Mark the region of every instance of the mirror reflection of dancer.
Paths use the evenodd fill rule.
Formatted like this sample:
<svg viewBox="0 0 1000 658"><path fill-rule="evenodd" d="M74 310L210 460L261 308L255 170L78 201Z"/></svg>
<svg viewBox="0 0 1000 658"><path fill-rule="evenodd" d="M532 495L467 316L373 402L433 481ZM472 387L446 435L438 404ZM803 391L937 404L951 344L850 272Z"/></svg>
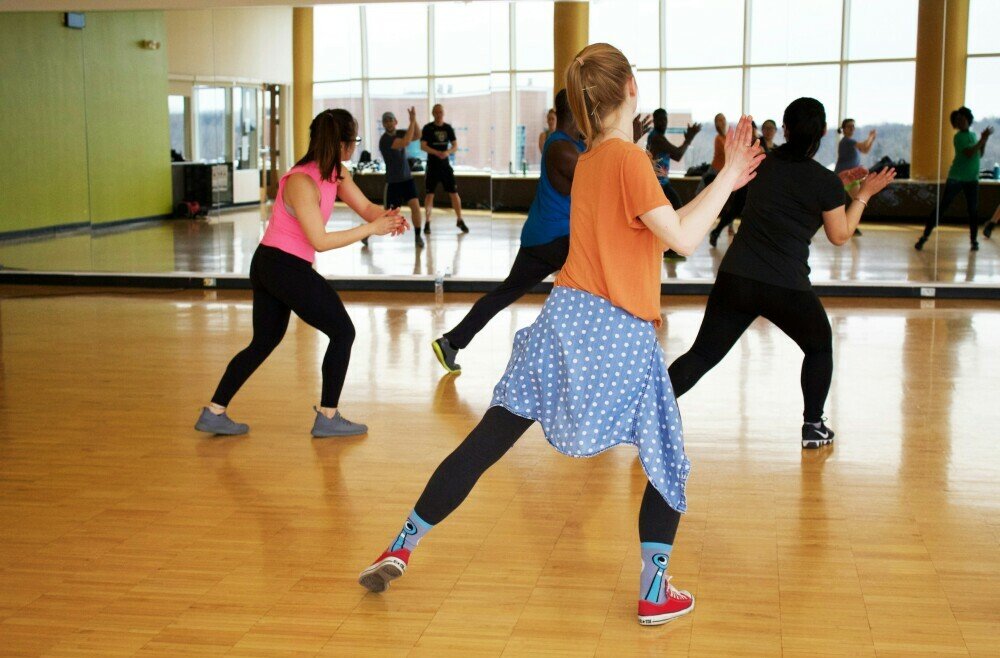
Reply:
<svg viewBox="0 0 1000 658"><path fill-rule="evenodd" d="M236 435L247 433L249 426L229 419L226 409L234 395L283 339L292 312L328 336L330 341L322 365L322 394L312 430L313 437L348 436L367 433L367 426L347 420L337 411L355 336L354 326L337 292L313 267L316 252L344 247L372 235L401 235L409 226L396 210L387 211L368 201L340 162L351 160L356 145L357 125L351 114L342 108L322 111L311 123L309 147L305 156L280 180L270 220L250 265L250 279L253 291L253 336L249 345L231 360L208 407L204 408L194 428L211 434ZM327 232L325 227L338 196L367 223L347 230Z"/></svg>
<svg viewBox="0 0 1000 658"><path fill-rule="evenodd" d="M715 182L679 211L670 208L645 152L633 143L632 118L636 109L638 88L627 58L609 44L592 44L581 51L567 69L567 93L573 116L587 139L588 150L579 156L572 187L569 256L539 317L531 326L517 332L507 370L495 389L491 408L460 446L435 471L407 520L409 525L388 544L388 550L360 575L359 582L372 592L382 592L406 570L411 553L425 534L460 506L482 474L502 457L535 421L539 421L549 442L562 453L581 457L592 456L621 443L637 446L648 481L639 513L639 534L643 559L637 615L641 624L661 624L692 611L695 598L669 584L667 568L680 515L686 509L685 486L690 464L683 451L681 424L655 329L661 323L660 294L661 255L665 244L690 254L706 234L730 192L747 182L762 157L750 139L750 120L742 118L726 149L726 161Z"/></svg>
<svg viewBox="0 0 1000 658"><path fill-rule="evenodd" d="M939 215L943 215L961 191L965 196L969 221L970 251L979 250L978 235L978 196L980 161L993 130L992 126L985 128L978 138L971 130L974 118L970 109L963 106L951 113L950 120L952 126L956 131L953 141L955 154L939 204L929 215L922 235L915 245L915 249L921 250L937 224Z"/></svg>
<svg viewBox="0 0 1000 658"><path fill-rule="evenodd" d="M544 144L548 139L557 129L557 113L554 107L548 110L546 117L546 129L539 134L538 140L539 152L540 154L544 152Z"/></svg>
<svg viewBox="0 0 1000 658"><path fill-rule="evenodd" d="M439 183L449 195L452 207L457 217L456 225L461 232L468 234L469 230L462 218L461 198L458 194L454 171L451 165L450 156L458 151L458 141L453 127L444 121L444 110L442 104L436 104L432 109L433 121L423 127L421 135L421 149L428 154L425 177L425 204L426 222L424 228L424 234L431 234L431 218L435 192Z"/></svg>
<svg viewBox="0 0 1000 658"><path fill-rule="evenodd" d="M822 226L830 242L839 246L849 241L870 199L895 178L895 169L886 169L865 179L856 199L846 209L842 179L812 159L827 129L824 105L812 98L801 98L792 102L784 112L785 143L764 159L750 188L742 226L720 265L699 332L691 349L671 364L669 372L676 396L681 397L725 356L758 315L768 319L798 344L805 354L800 375L805 405L801 444L803 448L815 448L833 443L834 432L824 425L823 410L833 372L831 327L823 305L810 285L808 260L810 240Z"/></svg>
<svg viewBox="0 0 1000 658"><path fill-rule="evenodd" d="M844 119L838 132L844 134L838 144L838 157L833 171L838 174L844 171L856 168L861 166L861 154L869 154L877 136L877 130L871 129L867 138L864 142L858 142L854 137L856 127L854 119Z"/></svg>
<svg viewBox="0 0 1000 658"><path fill-rule="evenodd" d="M719 238L723 229L729 228L729 235L733 234L732 224L738 216L742 216L746 203L748 191L748 187L744 187L732 194L728 202L721 213L719 223L709 234L709 243L712 248L716 247ZM757 127L755 123L753 126L755 136L757 131Z"/></svg>
<svg viewBox="0 0 1000 658"><path fill-rule="evenodd" d="M671 143L666 137L666 132L668 125L668 114L664 108L657 108L652 115L652 125L647 142L647 150L652 156L658 179L668 200L675 209L680 208L683 204L678 194L670 184L669 173L671 160L680 161L695 137L700 132L701 124L695 123L688 124L685 131L682 144L678 146Z"/></svg>
<svg viewBox="0 0 1000 658"><path fill-rule="evenodd" d="M768 119L761 124L761 140L760 144L762 150L765 154L769 154L779 147L774 142L777 130L776 124L774 120Z"/></svg>
<svg viewBox="0 0 1000 658"><path fill-rule="evenodd" d="M417 123L415 106L407 110L409 122L407 131L397 130L397 119L391 111L382 114L382 124L385 131L379 141L379 147L386 169L386 188L385 207L390 208L399 208L405 205L410 209L414 231L415 246L419 248L425 246L421 234L421 210L416 187L410 168L406 150L410 143L417 140L419 136L419 128Z"/></svg>
<svg viewBox="0 0 1000 658"><path fill-rule="evenodd" d="M540 176L537 191L521 233L521 244L508 277L497 287L478 300L459 324L431 344L439 362L450 372L461 371L461 366L455 362L458 351L466 348L471 341L495 315L512 304L548 276L561 269L566 260L569 250L570 191L578 156L585 148L569 106L566 91L562 89L555 98L557 122L554 130L543 145Z"/></svg>

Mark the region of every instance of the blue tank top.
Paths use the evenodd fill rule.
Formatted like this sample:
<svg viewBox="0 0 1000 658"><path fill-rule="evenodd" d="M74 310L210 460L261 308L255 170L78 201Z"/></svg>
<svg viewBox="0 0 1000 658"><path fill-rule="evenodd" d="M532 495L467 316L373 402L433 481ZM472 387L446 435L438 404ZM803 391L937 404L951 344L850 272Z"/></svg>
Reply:
<svg viewBox="0 0 1000 658"><path fill-rule="evenodd" d="M522 229L521 238L521 245L527 247L545 244L561 237L569 235L570 197L560 193L552 186L547 174L545 153L547 152L549 145L557 141L569 141L582 153L585 149L584 142L574 139L564 132L556 130L544 142L541 163L541 172L535 197L530 207L527 219Z"/></svg>

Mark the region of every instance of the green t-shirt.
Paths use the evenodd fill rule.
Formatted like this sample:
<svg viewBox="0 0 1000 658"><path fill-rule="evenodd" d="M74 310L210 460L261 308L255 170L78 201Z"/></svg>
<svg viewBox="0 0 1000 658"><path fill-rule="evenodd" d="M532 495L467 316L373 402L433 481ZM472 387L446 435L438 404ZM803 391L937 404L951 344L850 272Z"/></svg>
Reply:
<svg viewBox="0 0 1000 658"><path fill-rule="evenodd" d="M949 179L965 182L973 182L979 180L980 160L980 153L977 148L973 156L969 157L964 154L965 149L976 146L979 140L975 133L968 131L958 131L954 137L955 156L948 174Z"/></svg>

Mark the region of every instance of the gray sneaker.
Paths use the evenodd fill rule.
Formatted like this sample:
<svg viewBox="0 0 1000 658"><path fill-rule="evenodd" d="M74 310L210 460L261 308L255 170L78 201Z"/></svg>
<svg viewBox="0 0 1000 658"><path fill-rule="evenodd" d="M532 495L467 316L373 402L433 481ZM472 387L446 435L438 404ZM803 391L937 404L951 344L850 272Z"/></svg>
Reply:
<svg viewBox="0 0 1000 658"><path fill-rule="evenodd" d="M315 407L316 417L312 431L312 436L316 438L337 437L342 437L366 434L369 431L366 425L352 422L344 418L338 410L332 419L327 417Z"/></svg>
<svg viewBox="0 0 1000 658"><path fill-rule="evenodd" d="M246 434L249 430L248 424L234 422L224 411L222 414L215 414L205 407L202 412L195 426L196 430L216 435L239 435Z"/></svg>
<svg viewBox="0 0 1000 658"><path fill-rule="evenodd" d="M461 372L461 366L454 361L460 349L454 347L447 338L442 337L435 340L432 344L433 350L439 362L449 373Z"/></svg>

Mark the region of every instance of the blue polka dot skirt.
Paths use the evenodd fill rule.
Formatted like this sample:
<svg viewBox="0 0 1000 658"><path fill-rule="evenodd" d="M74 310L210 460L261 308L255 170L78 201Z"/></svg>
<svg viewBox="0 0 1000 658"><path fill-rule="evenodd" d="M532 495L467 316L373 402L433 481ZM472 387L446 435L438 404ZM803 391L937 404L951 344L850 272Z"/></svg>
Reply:
<svg viewBox="0 0 1000 658"><path fill-rule="evenodd" d="M540 422L548 443L564 454L576 457L590 457L622 443L635 445L648 479L671 507L679 512L686 512L685 486L691 464L684 451L681 419L667 371L662 350L651 322L639 319L605 299L580 290L559 286L554 287L535 323L515 333L513 349L506 371L494 390L491 406L502 406L514 414Z"/></svg>

